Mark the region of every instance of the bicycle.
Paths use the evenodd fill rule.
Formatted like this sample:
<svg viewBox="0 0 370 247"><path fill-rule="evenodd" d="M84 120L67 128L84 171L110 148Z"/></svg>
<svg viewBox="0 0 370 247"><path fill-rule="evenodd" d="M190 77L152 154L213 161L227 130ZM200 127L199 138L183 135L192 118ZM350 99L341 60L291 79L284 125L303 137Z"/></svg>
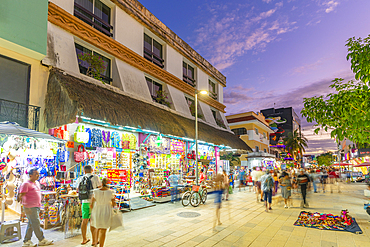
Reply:
<svg viewBox="0 0 370 247"><path fill-rule="evenodd" d="M184 207L189 205L189 202L193 207L197 207L201 203L205 204L205 203L207 199L207 190L204 188L203 190L202 186L193 185L191 191L187 191L183 194L182 199L182 204Z"/></svg>

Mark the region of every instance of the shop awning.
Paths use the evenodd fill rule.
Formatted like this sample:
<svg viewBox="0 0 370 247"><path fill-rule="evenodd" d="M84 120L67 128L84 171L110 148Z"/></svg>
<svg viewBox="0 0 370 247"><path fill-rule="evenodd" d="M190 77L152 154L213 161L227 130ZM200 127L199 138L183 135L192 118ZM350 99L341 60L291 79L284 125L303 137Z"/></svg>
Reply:
<svg viewBox="0 0 370 247"><path fill-rule="evenodd" d="M0 125L0 134L15 135L29 137L43 139L55 142L66 142L66 141L55 137L45 133L40 132L23 127L16 123L12 122L1 122Z"/></svg>
<svg viewBox="0 0 370 247"><path fill-rule="evenodd" d="M159 132L163 134L189 138L193 139L195 135L194 120L179 115L140 100L132 98L109 86L101 85L88 82L72 76L54 68L50 72L45 103L45 116L47 128L53 128L76 122L76 115L83 115L90 118L106 121L114 125L137 127ZM232 148L251 151L251 148L230 131L224 131L200 122L199 125L199 140L219 145L229 146Z"/></svg>
<svg viewBox="0 0 370 247"><path fill-rule="evenodd" d="M370 166L370 162L366 162L361 164L355 165L353 166L355 167L366 167Z"/></svg>

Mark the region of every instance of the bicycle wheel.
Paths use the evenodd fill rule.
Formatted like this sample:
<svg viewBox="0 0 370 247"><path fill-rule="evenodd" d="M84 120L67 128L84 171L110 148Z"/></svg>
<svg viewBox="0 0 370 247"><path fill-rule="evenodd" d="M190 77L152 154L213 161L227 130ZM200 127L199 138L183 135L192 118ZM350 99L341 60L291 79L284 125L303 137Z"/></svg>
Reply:
<svg viewBox="0 0 370 247"><path fill-rule="evenodd" d="M194 207L200 206L199 205L201 201L201 200L200 196L198 192L193 191L191 194L190 200L190 204Z"/></svg>
<svg viewBox="0 0 370 247"><path fill-rule="evenodd" d="M185 207L189 205L190 201L191 193L190 191L186 191L182 196L182 205Z"/></svg>
<svg viewBox="0 0 370 247"><path fill-rule="evenodd" d="M205 188L202 192L202 197L201 195L202 201L202 202L204 205L207 199L207 191Z"/></svg>

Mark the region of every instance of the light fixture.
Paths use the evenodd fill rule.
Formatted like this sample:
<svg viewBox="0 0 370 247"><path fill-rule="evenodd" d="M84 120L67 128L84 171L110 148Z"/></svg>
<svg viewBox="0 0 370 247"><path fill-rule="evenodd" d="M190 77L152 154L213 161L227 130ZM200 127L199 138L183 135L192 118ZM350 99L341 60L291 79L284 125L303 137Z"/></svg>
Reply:
<svg viewBox="0 0 370 247"><path fill-rule="evenodd" d="M208 93L208 91L204 90L200 90L199 93L205 95L209 94Z"/></svg>

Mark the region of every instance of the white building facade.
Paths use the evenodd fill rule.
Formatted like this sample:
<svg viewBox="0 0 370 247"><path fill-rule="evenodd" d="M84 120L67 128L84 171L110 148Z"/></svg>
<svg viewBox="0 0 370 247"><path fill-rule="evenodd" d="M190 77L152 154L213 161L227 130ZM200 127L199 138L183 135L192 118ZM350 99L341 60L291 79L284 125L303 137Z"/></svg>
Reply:
<svg viewBox="0 0 370 247"><path fill-rule="evenodd" d="M225 109L223 102L223 89L226 85L226 78L216 69L160 21L136 0L50 0L48 14L48 36L47 55L42 61L43 65L59 69L70 75L89 81L96 82L93 78L86 76L87 64L78 57L79 54L88 53L99 56L103 59L105 67L102 79L106 85L111 86L128 96L147 102L187 118L194 119L194 94L196 90L208 90L210 95L199 95L198 115L201 121L216 128L230 131L224 115ZM158 100L159 96L166 96L167 105ZM162 94L158 95L159 90Z"/></svg>

